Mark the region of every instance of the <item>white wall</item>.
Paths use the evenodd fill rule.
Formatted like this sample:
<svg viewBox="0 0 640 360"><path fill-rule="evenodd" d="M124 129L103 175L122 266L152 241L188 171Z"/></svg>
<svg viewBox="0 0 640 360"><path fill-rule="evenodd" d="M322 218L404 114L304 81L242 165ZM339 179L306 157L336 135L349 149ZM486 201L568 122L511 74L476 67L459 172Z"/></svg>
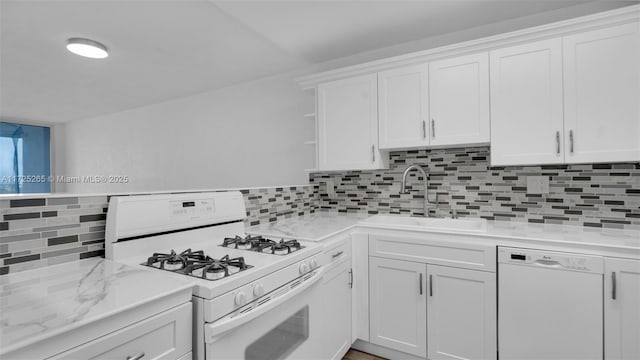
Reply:
<svg viewBox="0 0 640 360"><path fill-rule="evenodd" d="M304 184L309 180L303 169L315 167L315 154L313 146L303 145L303 141L312 139L315 135L314 122L301 116L314 110L313 92L303 92L293 79L293 75L282 75L246 83L216 91L205 93L104 116L66 123L64 154L65 160L64 175L75 176L98 175L125 175L131 179L128 184L68 184L57 189L69 192L108 192L228 188Z"/></svg>
<svg viewBox="0 0 640 360"><path fill-rule="evenodd" d="M63 134L58 135L64 140L64 146L56 145L57 162L55 167L57 175L127 175L132 180L127 184L56 184L56 191L79 192L110 192L253 187L298 184L305 184L309 181L303 169L315 167L315 152L312 146L302 145L302 141L314 139L315 133L312 121L301 117L313 109L313 92L303 93L293 80L294 75L289 74L245 83L213 92L206 93L109 115L67 123ZM528 16L392 46L308 67L295 75L308 74L497 34L616 8L615 2L591 2L572 7Z"/></svg>

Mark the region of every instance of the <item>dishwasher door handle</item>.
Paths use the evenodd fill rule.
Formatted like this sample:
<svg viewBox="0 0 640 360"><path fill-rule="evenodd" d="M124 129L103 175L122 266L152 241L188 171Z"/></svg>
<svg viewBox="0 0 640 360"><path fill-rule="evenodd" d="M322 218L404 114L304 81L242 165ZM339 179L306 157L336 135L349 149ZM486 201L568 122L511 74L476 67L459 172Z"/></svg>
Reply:
<svg viewBox="0 0 640 360"><path fill-rule="evenodd" d="M559 263L560 262L553 260L549 260L539 259L532 262L536 265L547 267L559 268L563 266Z"/></svg>

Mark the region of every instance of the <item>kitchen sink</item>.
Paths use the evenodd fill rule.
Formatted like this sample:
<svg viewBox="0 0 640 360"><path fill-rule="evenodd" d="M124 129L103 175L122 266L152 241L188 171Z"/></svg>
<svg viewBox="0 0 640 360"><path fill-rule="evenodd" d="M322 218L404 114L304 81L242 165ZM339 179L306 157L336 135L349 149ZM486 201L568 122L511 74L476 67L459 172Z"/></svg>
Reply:
<svg viewBox="0 0 640 360"><path fill-rule="evenodd" d="M482 219L462 219L440 218L433 218L413 217L393 215L375 215L363 221L363 224L398 226L404 226L414 228L450 230L473 232L486 232L486 220Z"/></svg>

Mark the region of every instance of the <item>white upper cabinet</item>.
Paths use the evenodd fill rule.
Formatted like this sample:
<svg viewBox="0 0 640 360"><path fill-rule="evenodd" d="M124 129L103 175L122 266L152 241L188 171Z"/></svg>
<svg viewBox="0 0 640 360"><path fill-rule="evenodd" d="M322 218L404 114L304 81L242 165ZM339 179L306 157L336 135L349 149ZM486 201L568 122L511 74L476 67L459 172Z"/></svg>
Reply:
<svg viewBox="0 0 640 360"><path fill-rule="evenodd" d="M384 162L378 148L377 74L372 74L319 84L317 90L317 97L319 170L328 170L377 169L384 167Z"/></svg>
<svg viewBox="0 0 640 360"><path fill-rule="evenodd" d="M423 147L429 145L429 138L427 120L429 115L428 104L428 64L390 70L378 73L379 115L380 148L384 149L418 147Z"/></svg>
<svg viewBox="0 0 640 360"><path fill-rule="evenodd" d="M565 161L571 163L620 161L640 161L640 39L639 22L570 35L563 38L564 80L564 94L565 106L564 127Z"/></svg>
<svg viewBox="0 0 640 360"><path fill-rule="evenodd" d="M430 144L435 146L480 143L489 142L490 134L489 71L488 52L481 53L436 61L429 64Z"/></svg>
<svg viewBox="0 0 640 360"><path fill-rule="evenodd" d="M489 69L487 52L436 61L432 63L400 68L378 73L380 148L387 149L413 148L430 146L458 145L488 142L490 137L489 112Z"/></svg>
<svg viewBox="0 0 640 360"><path fill-rule="evenodd" d="M491 110L491 165L555 164L564 162L562 139L563 135L562 58L562 39L556 38L499 49L490 52Z"/></svg>
<svg viewBox="0 0 640 360"><path fill-rule="evenodd" d="M378 148L386 150L469 145L491 143L491 166L613 162L640 162L640 7L629 7L599 17L594 16L493 37L407 55L305 78L304 83L318 81L319 170L378 169L385 167L387 159L381 159ZM344 80L330 80L348 74L355 76ZM364 71L380 71L376 74L356 75ZM408 60L417 65L406 66Z"/></svg>

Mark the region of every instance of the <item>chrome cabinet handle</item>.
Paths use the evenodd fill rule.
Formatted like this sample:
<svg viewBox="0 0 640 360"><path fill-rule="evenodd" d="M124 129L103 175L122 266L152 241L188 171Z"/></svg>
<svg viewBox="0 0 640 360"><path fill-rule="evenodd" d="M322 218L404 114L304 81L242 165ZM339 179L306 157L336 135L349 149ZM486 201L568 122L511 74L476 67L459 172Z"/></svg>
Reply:
<svg viewBox="0 0 640 360"><path fill-rule="evenodd" d="M426 131L426 121L424 120L423 119L422 123L423 139L426 139L427 136Z"/></svg>
<svg viewBox="0 0 640 360"><path fill-rule="evenodd" d="M616 300L617 296L616 272L612 272L611 277L612 275L612 299L615 300Z"/></svg>
<svg viewBox="0 0 640 360"><path fill-rule="evenodd" d="M371 146L372 162L376 163L374 162L376 161L375 154L375 145L373 145Z"/></svg>
<svg viewBox="0 0 640 360"><path fill-rule="evenodd" d="M352 287L353 289L353 271L351 268L349 271L350 279L349 285L351 289Z"/></svg>
<svg viewBox="0 0 640 360"><path fill-rule="evenodd" d="M431 119L432 131L431 137L434 138L435 138L435 120L433 119Z"/></svg>
<svg viewBox="0 0 640 360"><path fill-rule="evenodd" d="M570 153L573 154L574 152L574 139L573 130L570 130L569 133L570 149Z"/></svg>
<svg viewBox="0 0 640 360"><path fill-rule="evenodd" d="M336 259L334 258L338 257L343 254L343 251L340 251L332 255L332 259Z"/></svg>
<svg viewBox="0 0 640 360"><path fill-rule="evenodd" d="M423 293L423 275L421 272L419 275L419 294L422 295Z"/></svg>
<svg viewBox="0 0 640 360"><path fill-rule="evenodd" d="M432 275L429 275L429 289L430 295L432 298L433 294L433 284L432 286L433 282Z"/></svg>
<svg viewBox="0 0 640 360"><path fill-rule="evenodd" d="M558 131L556 131L556 153L559 154L560 154L560 132Z"/></svg>
<svg viewBox="0 0 640 360"><path fill-rule="evenodd" d="M145 353L143 352L133 356L127 356L126 360L138 360L142 359L145 355Z"/></svg>

